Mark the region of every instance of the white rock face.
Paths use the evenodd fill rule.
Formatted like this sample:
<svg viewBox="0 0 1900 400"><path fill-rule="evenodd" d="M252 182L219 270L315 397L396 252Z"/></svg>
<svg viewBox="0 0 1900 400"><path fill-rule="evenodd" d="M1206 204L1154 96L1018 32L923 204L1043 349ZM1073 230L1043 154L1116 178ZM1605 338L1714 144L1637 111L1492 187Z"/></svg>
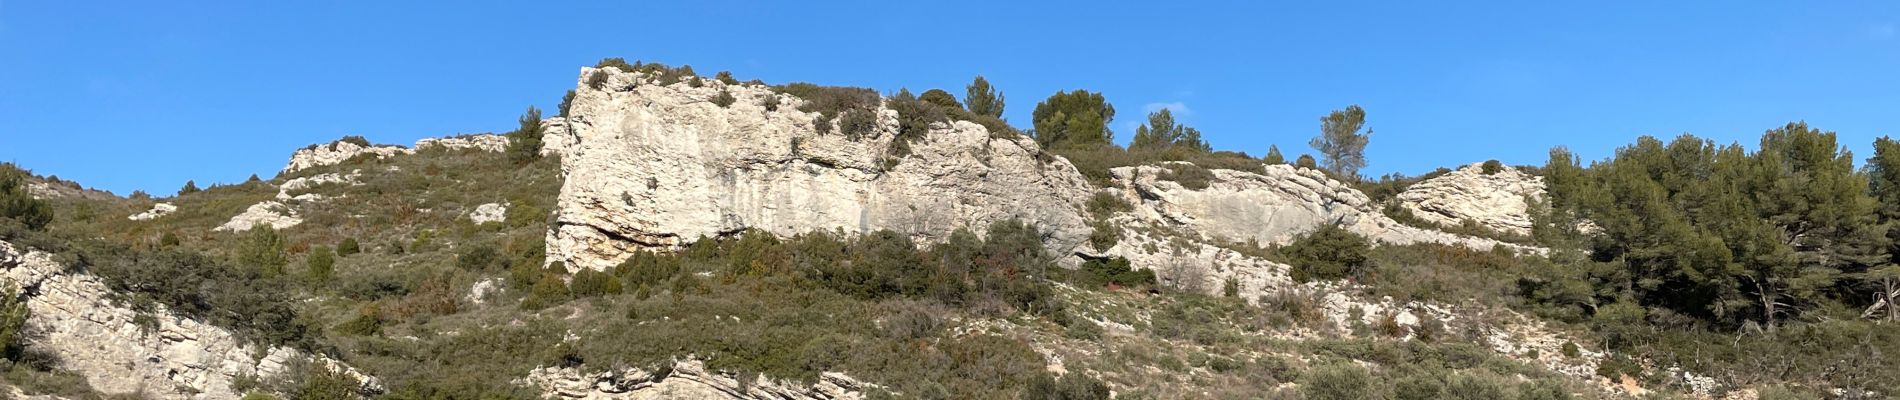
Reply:
<svg viewBox="0 0 1900 400"><path fill-rule="evenodd" d="M506 213L507 209L505 205L497 203L487 203L479 206L467 215L477 225L494 222L501 222L506 220Z"/></svg>
<svg viewBox="0 0 1900 400"><path fill-rule="evenodd" d="M906 232L923 241L940 240L961 226L980 232L992 222L1015 218L1036 222L1049 232L1046 245L1064 255L1088 235L1080 204L1090 191L1082 176L1066 163L1038 161L1039 147L1027 137L995 138L979 124L960 122L934 125L926 137L911 144L912 153L887 171L883 161L897 128L895 111L882 110L877 131L853 142L840 133L818 134L811 124L816 115L795 110L803 100L756 86L728 85L709 79L698 89L683 83L663 87L640 74L584 67L582 77L597 73L611 74L600 91L580 84L564 128L551 131L548 148L562 156L564 183L559 197L556 224L548 242L548 261L565 261L570 267L603 269L617 264L633 249L674 247L699 238L733 234L751 227L783 235L819 230L836 230L855 233L884 229ZM723 108L709 102L724 88L738 101ZM778 111L766 111L761 102L766 97L778 97Z"/></svg>
<svg viewBox="0 0 1900 400"><path fill-rule="evenodd" d="M297 200L301 201L318 200L325 197L319 194L309 193L296 195L292 193L309 190L320 185L329 184L338 184L359 185L357 179L361 174L361 169L355 169L348 175L340 175L336 173L327 173L314 176L293 178L280 185L276 198L281 201Z"/></svg>
<svg viewBox="0 0 1900 400"><path fill-rule="evenodd" d="M701 361L689 359L675 363L670 373L663 375L635 368L616 373L607 372L587 374L573 368L544 367L533 370L525 380L527 384L541 389L545 398L584 400L704 399L763 400L855 400L865 398L863 390L870 386L839 373L822 373L818 382L808 387L790 383L758 378L751 382L740 382L736 376L707 371Z"/></svg>
<svg viewBox="0 0 1900 400"><path fill-rule="evenodd" d="M1167 168L1159 166L1120 167L1111 171L1118 186L1124 188L1123 197L1136 205L1133 216L1147 223L1215 242L1256 242L1261 245L1288 243L1298 235L1315 229L1324 224L1336 223L1357 234L1388 244L1438 243L1487 250L1499 245L1521 251L1541 252L1541 249L1402 225L1381 213L1364 194L1315 170L1302 169L1289 165L1264 165L1260 170L1242 171L1219 169L1211 170L1215 177L1204 190L1190 190L1173 181L1157 179Z"/></svg>
<svg viewBox="0 0 1900 400"><path fill-rule="evenodd" d="M562 117L554 117L542 120L542 126L544 130L543 145L540 154L544 156L559 156L565 153L566 149L571 145L570 141L572 137L566 118Z"/></svg>
<svg viewBox="0 0 1900 400"><path fill-rule="evenodd" d="M492 152L504 152L511 141L504 136L495 134L478 134L474 135L455 136L440 138L427 138L419 140L415 146L416 150L431 147L439 147L449 150L472 150Z"/></svg>
<svg viewBox="0 0 1900 400"><path fill-rule="evenodd" d="M288 164L279 174L286 174L313 167L339 164L354 157L367 154L382 158L403 154L413 154L414 150L398 146L384 145L361 146L351 142L338 141L320 145L311 148L301 149L294 152Z"/></svg>
<svg viewBox="0 0 1900 400"><path fill-rule="evenodd" d="M1481 163L1474 163L1441 176L1416 183L1397 196L1400 205L1421 219L1441 225L1456 226L1470 220L1493 231L1527 236L1533 227L1528 211L1530 201L1543 199L1545 187L1542 177L1528 174L1514 168L1507 167L1494 174L1484 174Z"/></svg>
<svg viewBox="0 0 1900 400"><path fill-rule="evenodd" d="M95 276L68 272L45 252L22 253L9 243L0 242L0 271L6 280L23 287L30 315L26 325L28 347L57 354L60 368L84 375L95 390L107 393L139 393L158 399L235 399L241 394L230 391L231 382L238 376L274 377L287 372L287 363L307 357L295 349L280 347L262 349L243 343L224 329L170 314L163 307L151 313L157 325L141 327L137 320L139 313L110 301L110 289ZM367 394L382 390L375 380L333 360L320 357L313 361L346 372L366 383L362 390Z"/></svg>
<svg viewBox="0 0 1900 400"><path fill-rule="evenodd" d="M299 224L303 222L289 206L277 201L266 201L249 206L246 211L233 217L229 221L213 230L217 231L240 232L248 231L258 224L268 224L275 229L285 229Z"/></svg>
<svg viewBox="0 0 1900 400"><path fill-rule="evenodd" d="M177 210L176 206L170 203L158 203L153 205L152 209L136 214L129 216L128 220L141 221L151 220L171 213Z"/></svg>

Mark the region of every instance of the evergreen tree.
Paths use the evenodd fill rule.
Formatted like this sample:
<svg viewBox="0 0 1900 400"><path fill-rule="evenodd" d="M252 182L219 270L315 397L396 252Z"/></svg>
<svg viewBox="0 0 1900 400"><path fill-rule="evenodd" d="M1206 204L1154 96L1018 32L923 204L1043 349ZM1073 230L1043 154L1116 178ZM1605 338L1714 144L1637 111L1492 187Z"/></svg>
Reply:
<svg viewBox="0 0 1900 400"><path fill-rule="evenodd" d="M1285 164L1286 162L1283 155L1276 145L1270 145L1268 152L1263 159L1263 163L1271 165Z"/></svg>
<svg viewBox="0 0 1900 400"><path fill-rule="evenodd" d="M1200 139L1200 132L1196 129L1177 123L1169 109L1164 108L1148 114L1148 123L1138 127L1128 150L1148 150L1155 151L1178 148L1194 152L1205 153L1211 151L1210 145Z"/></svg>
<svg viewBox="0 0 1900 400"><path fill-rule="evenodd" d="M931 89L920 95L918 100L948 109L963 109L963 105L959 103L955 97L946 91L939 89Z"/></svg>
<svg viewBox="0 0 1900 400"><path fill-rule="evenodd" d="M1079 89L1069 92L1058 92L1037 106L1033 113L1034 135L1039 144L1047 148L1088 148L1112 144L1113 135L1108 126L1113 119L1115 111L1102 94Z"/></svg>
<svg viewBox="0 0 1900 400"><path fill-rule="evenodd" d="M1365 166L1364 149L1372 133L1370 129L1360 132L1364 125L1365 111L1357 105L1351 105L1342 110L1337 110L1322 118L1322 133L1310 141L1310 145L1322 156L1325 168L1346 179L1357 179L1359 170Z"/></svg>
<svg viewBox="0 0 1900 400"><path fill-rule="evenodd" d="M48 202L34 198L28 191L26 180L28 174L11 163L0 163L0 218L8 218L18 221L30 229L38 230L43 228L52 221L54 213Z"/></svg>
<svg viewBox="0 0 1900 400"><path fill-rule="evenodd" d="M1303 154L1297 158L1294 164L1296 167L1310 169L1318 169L1317 163L1313 157L1309 154Z"/></svg>
<svg viewBox="0 0 1900 400"><path fill-rule="evenodd" d="M254 268L266 276L280 275L288 261L284 253L285 245L285 240L271 225L260 223L253 227L239 245L237 256L237 262L241 265Z"/></svg>
<svg viewBox="0 0 1900 400"><path fill-rule="evenodd" d="M182 188L178 190L177 194L180 196L199 192L201 190L196 184L195 186L195 181L189 180Z"/></svg>
<svg viewBox="0 0 1900 400"><path fill-rule="evenodd" d="M967 88L965 99L969 111L975 114L1001 118L1005 105L1005 97L994 90L990 84L984 77L979 75L974 80Z"/></svg>
<svg viewBox="0 0 1900 400"><path fill-rule="evenodd" d="M314 247L306 260L306 270L308 276L312 282L322 283L326 283L334 279L335 275L335 253L327 247L321 246Z"/></svg>
<svg viewBox="0 0 1900 400"><path fill-rule="evenodd" d="M541 125L541 111L531 105L527 110L518 120L519 128L507 135L511 141L507 153L510 159L519 164L524 164L539 159L544 131Z"/></svg>

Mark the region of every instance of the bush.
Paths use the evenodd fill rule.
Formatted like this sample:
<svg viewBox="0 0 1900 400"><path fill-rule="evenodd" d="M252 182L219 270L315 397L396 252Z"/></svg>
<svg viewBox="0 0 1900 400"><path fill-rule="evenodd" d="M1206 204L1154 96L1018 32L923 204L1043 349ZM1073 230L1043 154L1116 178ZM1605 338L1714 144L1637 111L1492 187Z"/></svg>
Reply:
<svg viewBox="0 0 1900 400"><path fill-rule="evenodd" d="M778 92L798 97L805 101L798 107L801 112L818 113L819 117L815 120L816 128L820 134L827 134L830 129L829 122L851 110L865 110L876 109L882 100L876 91L866 88L821 86L808 83L792 83L775 87Z"/></svg>
<svg viewBox="0 0 1900 400"><path fill-rule="evenodd" d="M570 291L575 298L582 298L622 293L623 287L620 281L611 274L589 268L583 268L573 274L572 280L569 284Z"/></svg>
<svg viewBox="0 0 1900 400"><path fill-rule="evenodd" d="M1121 257L1116 257L1105 260L1097 259L1086 260L1075 274L1080 278L1071 280L1080 286L1089 287L1100 287L1110 285L1118 287L1135 287L1152 286L1156 283L1157 279L1153 271L1146 268L1132 269L1129 261Z"/></svg>
<svg viewBox="0 0 1900 400"><path fill-rule="evenodd" d="M721 89L715 97L710 101L715 105L722 108L726 108L733 104L736 100L727 89Z"/></svg>
<svg viewBox="0 0 1900 400"><path fill-rule="evenodd" d="M332 281L335 276L335 253L327 247L319 246L312 249L311 253L306 257L306 269L307 275L312 282L325 283Z"/></svg>
<svg viewBox="0 0 1900 400"><path fill-rule="evenodd" d="M1098 251L1107 251L1118 243L1121 237L1122 232L1120 227L1110 223L1106 220L1098 220L1092 224L1092 231L1088 239L1092 248Z"/></svg>
<svg viewBox="0 0 1900 400"><path fill-rule="evenodd" d="M1185 163L1166 164L1167 171L1161 174L1157 179L1174 181L1180 184L1185 188L1191 190L1202 190L1210 187L1210 181L1215 178L1211 172L1197 165Z"/></svg>
<svg viewBox="0 0 1900 400"><path fill-rule="evenodd" d="M715 74L715 79L727 85L737 85L741 82L734 78L730 71L720 71Z"/></svg>
<svg viewBox="0 0 1900 400"><path fill-rule="evenodd" d="M1395 381L1393 385L1393 400L1437 400L1442 398L1445 387L1444 383L1435 376L1424 374L1409 374Z"/></svg>
<svg viewBox="0 0 1900 400"><path fill-rule="evenodd" d="M54 213L49 203L35 198L29 193L26 182L27 172L10 163L0 163L0 218L8 218L18 221L33 230L43 229L53 218Z"/></svg>
<svg viewBox="0 0 1900 400"><path fill-rule="evenodd" d="M1316 160L1310 155L1306 154L1303 154L1295 161L1294 166L1305 169L1318 169Z"/></svg>
<svg viewBox="0 0 1900 400"><path fill-rule="evenodd" d="M360 243L353 237L343 239L337 246L336 253L340 256L347 256L357 254L361 252Z"/></svg>
<svg viewBox="0 0 1900 400"><path fill-rule="evenodd" d="M1493 175L1503 171L1503 167L1500 161L1494 159L1485 161L1480 167L1484 175Z"/></svg>
<svg viewBox="0 0 1900 400"><path fill-rule="evenodd" d="M1098 191L1094 193L1086 204L1086 207L1090 214L1098 218L1106 218L1116 213L1132 211L1134 206L1121 197L1109 192Z"/></svg>
<svg viewBox="0 0 1900 400"><path fill-rule="evenodd" d="M1223 296L1230 298L1239 298L1240 283L1236 278L1230 277L1225 280L1223 287Z"/></svg>
<svg viewBox="0 0 1900 400"><path fill-rule="evenodd" d="M1288 260L1292 267L1291 276L1296 282L1306 282L1314 280L1333 280L1349 278L1364 278L1370 270L1369 255L1371 248L1369 241L1336 225L1328 224L1311 233L1298 237L1291 243L1280 249L1280 253Z"/></svg>
<svg viewBox="0 0 1900 400"><path fill-rule="evenodd" d="M1298 382L1298 391L1307 400L1354 400L1375 398L1373 376L1363 368L1347 364L1336 364L1317 367L1303 373Z"/></svg>
<svg viewBox="0 0 1900 400"><path fill-rule="evenodd" d="M270 225L260 223L251 229L239 245L237 253L237 262L241 265L253 268L266 276L276 276L282 274L284 266L289 263L285 254L285 239Z"/></svg>
<svg viewBox="0 0 1900 400"><path fill-rule="evenodd" d="M464 270L475 271L486 271L498 265L501 261L501 255L493 247L486 244L472 244L463 247L456 256L456 265Z"/></svg>
<svg viewBox="0 0 1900 400"><path fill-rule="evenodd" d="M540 309L567 301L572 296L561 274L547 272L542 274L532 287L528 297L524 299L522 305L523 309Z"/></svg>
<svg viewBox="0 0 1900 400"><path fill-rule="evenodd" d="M780 101L777 95L769 95L764 97L762 104L767 111L777 111L780 105Z"/></svg>
<svg viewBox="0 0 1900 400"><path fill-rule="evenodd" d="M354 144L360 147L370 147L372 144L365 137L356 135L349 135L341 138L336 142Z"/></svg>
<svg viewBox="0 0 1900 400"><path fill-rule="evenodd" d="M852 109L844 112L839 119L839 128L848 140L855 141L877 132L877 120L875 112L865 109Z"/></svg>

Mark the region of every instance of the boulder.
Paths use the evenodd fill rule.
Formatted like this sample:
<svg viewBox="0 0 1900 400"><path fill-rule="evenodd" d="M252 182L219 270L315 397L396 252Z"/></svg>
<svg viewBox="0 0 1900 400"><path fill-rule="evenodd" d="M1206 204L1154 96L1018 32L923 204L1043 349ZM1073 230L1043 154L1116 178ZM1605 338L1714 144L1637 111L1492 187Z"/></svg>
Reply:
<svg viewBox="0 0 1900 400"><path fill-rule="evenodd" d="M171 213L177 210L176 206L170 203L155 203L151 209L134 215L128 216L128 220L139 221L151 220Z"/></svg>
<svg viewBox="0 0 1900 400"><path fill-rule="evenodd" d="M1529 213L1529 203L1543 199L1545 187L1542 177L1529 174L1514 168L1506 167L1494 173L1486 174L1482 168L1482 163L1474 163L1445 174L1413 184L1397 196L1398 204L1420 219L1440 225L1457 226L1469 221L1491 230L1514 235L1530 235L1533 223Z"/></svg>

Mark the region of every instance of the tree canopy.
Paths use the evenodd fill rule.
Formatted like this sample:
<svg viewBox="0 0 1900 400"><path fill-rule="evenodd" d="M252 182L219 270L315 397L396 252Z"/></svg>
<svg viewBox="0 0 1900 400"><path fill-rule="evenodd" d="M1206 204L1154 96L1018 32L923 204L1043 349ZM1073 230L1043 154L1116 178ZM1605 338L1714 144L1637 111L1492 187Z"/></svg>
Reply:
<svg viewBox="0 0 1900 400"><path fill-rule="evenodd" d="M1321 156L1321 164L1325 169L1345 178L1354 179L1358 178L1358 171L1365 166L1364 149L1372 132L1368 128L1364 133L1360 132L1364 125L1365 111L1357 105L1351 105L1344 109L1334 111L1321 118L1321 134L1311 140L1310 144Z"/></svg>
<svg viewBox="0 0 1900 400"><path fill-rule="evenodd" d="M1034 136L1038 143L1045 147L1086 147L1112 144L1113 134L1108 125L1113 119L1115 111L1102 94L1079 89L1068 92L1058 92L1037 105L1033 113Z"/></svg>
<svg viewBox="0 0 1900 400"><path fill-rule="evenodd" d="M985 78L979 74L967 88L965 99L969 111L976 114L1000 118L1004 110L1005 104L1005 99L1003 95L995 90Z"/></svg>
<svg viewBox="0 0 1900 400"><path fill-rule="evenodd" d="M1203 153L1211 151L1209 144L1202 140L1199 130L1176 122L1170 109L1163 108L1148 115L1148 123L1138 127L1129 146L1129 150L1154 150L1183 149Z"/></svg>

